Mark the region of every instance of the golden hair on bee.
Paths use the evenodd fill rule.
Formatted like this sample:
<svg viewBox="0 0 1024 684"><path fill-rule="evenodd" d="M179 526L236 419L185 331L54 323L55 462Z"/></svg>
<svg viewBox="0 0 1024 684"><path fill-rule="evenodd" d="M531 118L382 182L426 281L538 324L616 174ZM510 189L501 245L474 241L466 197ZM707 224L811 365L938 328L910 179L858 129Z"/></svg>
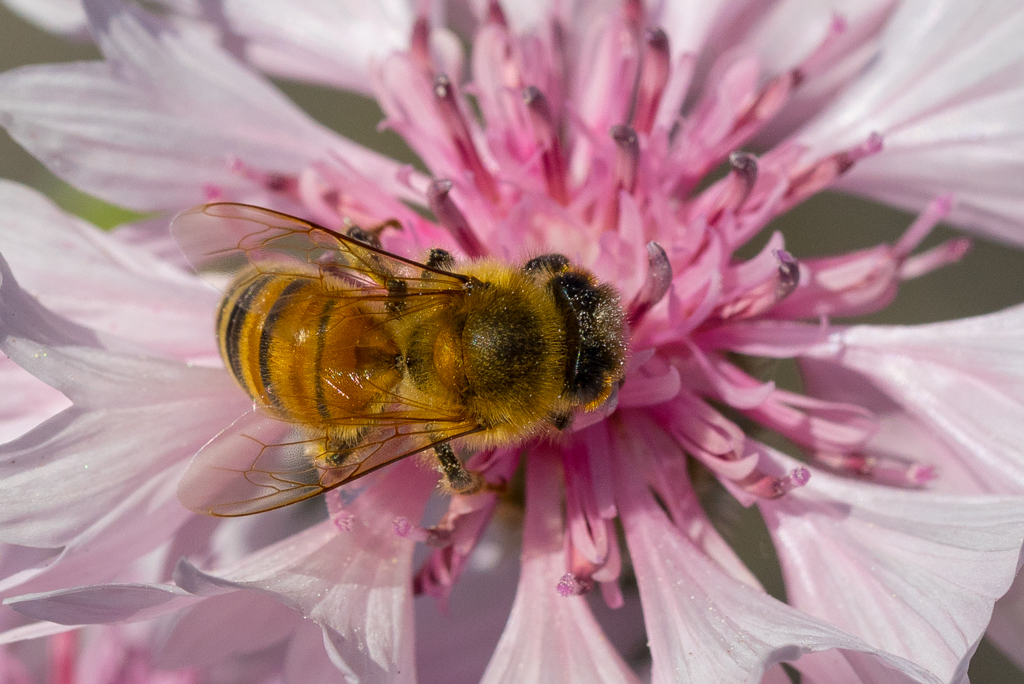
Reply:
<svg viewBox="0 0 1024 684"><path fill-rule="evenodd" d="M229 371L255 402L254 411L199 452L178 490L183 502L195 511L216 515L243 515L280 507L326 491L403 457L432 450L449 489L469 493L484 485L481 477L464 469L451 445L469 450L509 445L567 428L577 410L593 410L609 397L624 375L625 323L617 292L558 253L539 256L518 267L488 259L458 263L446 251L434 249L423 264L382 251L375 232L354 228L342 234L284 214L243 204L217 203L198 207L175 218L172 229L198 272L221 284L224 292L216 323L220 352Z"/></svg>

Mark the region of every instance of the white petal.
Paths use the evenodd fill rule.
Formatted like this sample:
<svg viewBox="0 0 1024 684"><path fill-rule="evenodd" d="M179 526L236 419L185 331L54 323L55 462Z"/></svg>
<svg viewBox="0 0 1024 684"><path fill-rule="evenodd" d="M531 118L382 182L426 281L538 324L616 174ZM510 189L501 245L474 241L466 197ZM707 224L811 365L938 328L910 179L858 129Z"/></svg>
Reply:
<svg viewBox="0 0 1024 684"><path fill-rule="evenodd" d="M758 682L771 667L783 661L797 661L801 656L834 649L834 658L852 671L857 668L864 680L838 677L832 682L938 682L923 669L890 654L882 652L733 578L704 554L697 544L678 529L686 520L671 522L649 491L634 475L645 467L634 461L630 467L620 462L619 505L641 597L653 661L652 681L656 684L711 681L725 683ZM688 498L697 498L687 486ZM684 512L689 506L682 502Z"/></svg>
<svg viewBox="0 0 1024 684"><path fill-rule="evenodd" d="M9 441L19 436L70 406L70 401L61 393L36 378L6 357L0 357L0 387L4 388L0 396L0 443Z"/></svg>
<svg viewBox="0 0 1024 684"><path fill-rule="evenodd" d="M408 461L390 467L345 510L353 516L351 531L341 532L330 519L252 555L235 567L215 574L202 573L184 563L176 574L177 584L194 593L224 592L233 589L258 589L272 594L324 627L335 664L371 681L412 682L414 675L413 625L411 583L413 541L397 536L392 527L397 515L418 522L437 477Z"/></svg>
<svg viewBox="0 0 1024 684"><path fill-rule="evenodd" d="M183 360L218 356L212 322L220 295L193 275L171 266L139 248L129 247L84 221L64 213L46 197L32 189L0 179L0 204L5 208L0 217L0 251L7 260L22 287L56 312L86 326L133 340L157 352Z"/></svg>
<svg viewBox="0 0 1024 684"><path fill-rule="evenodd" d="M881 54L860 79L799 138L813 147L816 154L848 148L863 142L872 131L883 134L883 152L858 163L838 186L919 211L932 199L945 192L954 192L957 201L950 220L1004 240L1024 244L1024 203L1017 180L1024 170L1024 44L1018 39L1024 29L1024 8L1014 0L995 0L966 3L955 0L912 0L902 3L883 36Z"/></svg>
<svg viewBox="0 0 1024 684"><path fill-rule="evenodd" d="M843 479L815 471L806 485L779 499L759 503L775 542L786 583L788 600L796 607L828 621L874 646L923 665L944 681L957 680L965 673L969 659L988 624L994 602L1007 591L1017 570L1024 537L1024 498L954 496L899 489ZM776 470L781 474L798 463L769 449Z"/></svg>
<svg viewBox="0 0 1024 684"><path fill-rule="evenodd" d="M38 25L47 31L84 37L88 35L88 30L86 16L79 0L2 0L9 8L26 19Z"/></svg>
<svg viewBox="0 0 1024 684"><path fill-rule="evenodd" d="M516 596L508 622L482 680L482 684L523 684L535 682L631 683L638 682L603 633L582 596L560 596L556 588L566 569L560 496L561 477L557 460L548 452L537 449L531 453L527 473L527 507L524 530L522 570Z"/></svg>
<svg viewBox="0 0 1024 684"><path fill-rule="evenodd" d="M61 547L110 511L153 476L173 464L191 457L207 441L250 404L223 371L199 368L105 348L98 334L58 317L43 308L19 288L0 257L0 347L14 361L66 395L76 404L0 449L4 456L0 461L0 529L4 541L35 546Z"/></svg>
<svg viewBox="0 0 1024 684"><path fill-rule="evenodd" d="M137 584L125 584L65 589L43 594L26 595L4 601L6 605L31 618L64 624L103 624L133 619L143 619L174 610L178 610L196 602L196 598L176 588Z"/></svg>
<svg viewBox="0 0 1024 684"><path fill-rule="evenodd" d="M809 387L826 391L837 385L835 375L827 367L840 365L865 377L912 419L923 424L927 433L920 436L941 443L942 451L924 451L922 457L938 467L940 480L945 488L961 486L961 491L985 491L997 493L1024 493L1024 454L1019 446L1024 442L1024 305L996 313L948 322L916 326L856 326L831 335L830 343L816 346L807 355L817 360L809 364ZM872 444L881 449L896 448L902 435L882 433ZM856 377L843 384L855 386ZM884 412L894 413L892 403ZM906 417L898 424L906 426Z"/></svg>
<svg viewBox="0 0 1024 684"><path fill-rule="evenodd" d="M284 4L271 0L226 0L223 4L224 17L234 33L246 37L246 55L262 69L281 75L326 83L357 92L370 93L368 74L371 61L408 47L415 16L413 0L379 0L372 2L357 0L297 0Z"/></svg>
<svg viewBox="0 0 1024 684"><path fill-rule="evenodd" d="M115 2L99 0L87 3L93 30L108 62L28 66L0 75L0 120L13 137L66 181L109 201L142 210L183 208L203 201L211 185L233 196L266 196L265 188L229 168L232 159L269 172L296 173L318 159L339 158L400 194L409 190L395 179L400 165L338 136L312 121L263 79L241 66L205 37L193 32L177 32L166 23Z"/></svg>

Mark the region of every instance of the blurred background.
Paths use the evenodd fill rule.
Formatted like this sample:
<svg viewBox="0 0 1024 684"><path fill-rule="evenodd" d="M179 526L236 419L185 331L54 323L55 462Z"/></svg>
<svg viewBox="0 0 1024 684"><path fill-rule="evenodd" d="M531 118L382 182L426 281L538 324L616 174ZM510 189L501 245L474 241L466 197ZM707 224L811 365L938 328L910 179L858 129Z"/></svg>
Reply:
<svg viewBox="0 0 1024 684"><path fill-rule="evenodd" d="M895 302L885 310L859 320L875 323L924 323L986 313L1024 302L1024 251L978 239L961 263L903 284ZM775 221L761 237L748 246L751 255L759 250L771 229L783 231L788 250L798 258L843 252L893 241L909 226L915 216L874 203L835 193L822 193ZM278 85L314 118L338 132L404 161L417 161L396 135L376 133L381 112L372 100L314 86L278 81ZM0 129L0 177L27 184L47 194L61 207L106 229L136 219L138 215L87 196L59 180ZM743 509L714 484L695 472L705 503L715 510L720 531L758 575L772 595L784 597L781 576L764 525L755 509ZM100 59L98 50L91 44L64 40L35 28L0 5L0 72L25 64ZM970 678L977 684L1022 684L1024 674L985 640L971 663ZM923 249L961 234L942 225L924 242ZM792 367L774 370L780 383L796 383Z"/></svg>

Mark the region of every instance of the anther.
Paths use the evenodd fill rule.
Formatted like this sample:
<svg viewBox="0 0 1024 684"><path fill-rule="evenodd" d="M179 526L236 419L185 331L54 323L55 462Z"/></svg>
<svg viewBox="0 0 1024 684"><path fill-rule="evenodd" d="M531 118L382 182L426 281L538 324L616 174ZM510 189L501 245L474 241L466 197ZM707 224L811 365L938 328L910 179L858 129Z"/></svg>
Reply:
<svg viewBox="0 0 1024 684"><path fill-rule="evenodd" d="M776 302L780 301L788 297L799 284L800 276L799 262L788 252L780 249L775 251L774 254L779 261L778 278L778 282L776 286L775 297Z"/></svg>
<svg viewBox="0 0 1024 684"><path fill-rule="evenodd" d="M622 125L612 126L610 133L617 146L616 163L616 181L619 188L624 189L631 193L635 190L640 153L639 143L635 130L628 126Z"/></svg>
<svg viewBox="0 0 1024 684"><path fill-rule="evenodd" d="M508 27L507 19L499 1L497 0L490 0L487 9L486 22L490 24L494 24L504 28Z"/></svg>
<svg viewBox="0 0 1024 684"><path fill-rule="evenodd" d="M566 165L554 119L548 102L541 90L533 85L523 89L523 100L526 105L537 142L542 151L541 158L545 180L549 195L559 203L565 205L569 199L566 183Z"/></svg>
<svg viewBox="0 0 1024 684"><path fill-rule="evenodd" d="M643 133L649 133L653 125L661 99L670 76L670 57L669 40L667 35L661 28L650 28L645 33L643 54L633 108L632 123L636 131Z"/></svg>
<svg viewBox="0 0 1024 684"><path fill-rule="evenodd" d="M743 189L742 200L737 203L737 207L742 205L754 188L757 179L758 171L758 164L755 155L740 151L734 151L729 156L729 161L733 177L741 182Z"/></svg>
<svg viewBox="0 0 1024 684"><path fill-rule="evenodd" d="M483 196L495 204L500 198L493 177L483 164L472 140L468 126L458 105L454 86L445 74L439 74L434 78L433 92L440 111L441 117L450 136L456 152L462 165L472 174L473 183Z"/></svg>
<svg viewBox="0 0 1024 684"><path fill-rule="evenodd" d="M806 468L801 466L793 470L787 475L780 477L762 475L756 471L739 483L747 492L764 499L776 499L797 488L806 485L810 478L810 471Z"/></svg>
<svg viewBox="0 0 1024 684"><path fill-rule="evenodd" d="M666 253L658 243L652 241L647 244L648 270L644 284L630 305L627 316L628 323L632 326L642 319L645 314L664 297L670 287L673 276L672 268Z"/></svg>
<svg viewBox="0 0 1024 684"><path fill-rule="evenodd" d="M419 16L415 21L413 27L410 42L410 52L417 65L427 73L432 73L433 69L429 43L430 35L430 27L429 20L424 16Z"/></svg>
<svg viewBox="0 0 1024 684"><path fill-rule="evenodd" d="M428 204L438 221L453 237L467 255L471 257L479 257L485 254L486 250L470 227L465 217L450 197L452 182L447 179L435 179L430 184L427 191Z"/></svg>

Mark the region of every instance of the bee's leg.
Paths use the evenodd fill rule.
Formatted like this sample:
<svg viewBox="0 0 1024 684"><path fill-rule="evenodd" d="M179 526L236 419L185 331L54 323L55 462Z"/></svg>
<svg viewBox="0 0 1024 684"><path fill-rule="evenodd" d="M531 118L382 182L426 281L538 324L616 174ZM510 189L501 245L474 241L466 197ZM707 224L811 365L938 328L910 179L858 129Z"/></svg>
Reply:
<svg viewBox="0 0 1024 684"><path fill-rule="evenodd" d="M450 271L454 267L455 261L451 253L445 250L437 248L432 248L426 262L427 266L434 269L444 271Z"/></svg>
<svg viewBox="0 0 1024 684"><path fill-rule="evenodd" d="M354 450L360 443L368 432L368 428L361 428L354 432L328 434L324 441L323 453L320 457L325 465L332 468L343 467L346 463Z"/></svg>
<svg viewBox="0 0 1024 684"><path fill-rule="evenodd" d="M439 462L441 472L448 488L459 494L475 494L485 487L486 483L479 474L467 470L458 458L449 444L446 443L433 447Z"/></svg>
<svg viewBox="0 0 1024 684"><path fill-rule="evenodd" d="M406 281L398 278L387 278L385 284L388 294L388 298L386 304L386 308L392 312L399 312L405 308L405 299L408 294L408 285Z"/></svg>
<svg viewBox="0 0 1024 684"><path fill-rule="evenodd" d="M364 229L358 226L351 226L346 232L346 236L380 250L381 248L380 235L385 228L392 227L401 230L402 226L400 222L395 219L391 219L369 229Z"/></svg>
<svg viewBox="0 0 1024 684"><path fill-rule="evenodd" d="M559 412L553 412L544 419L558 431L563 431L569 427L572 423L574 415L571 411L563 411Z"/></svg>

